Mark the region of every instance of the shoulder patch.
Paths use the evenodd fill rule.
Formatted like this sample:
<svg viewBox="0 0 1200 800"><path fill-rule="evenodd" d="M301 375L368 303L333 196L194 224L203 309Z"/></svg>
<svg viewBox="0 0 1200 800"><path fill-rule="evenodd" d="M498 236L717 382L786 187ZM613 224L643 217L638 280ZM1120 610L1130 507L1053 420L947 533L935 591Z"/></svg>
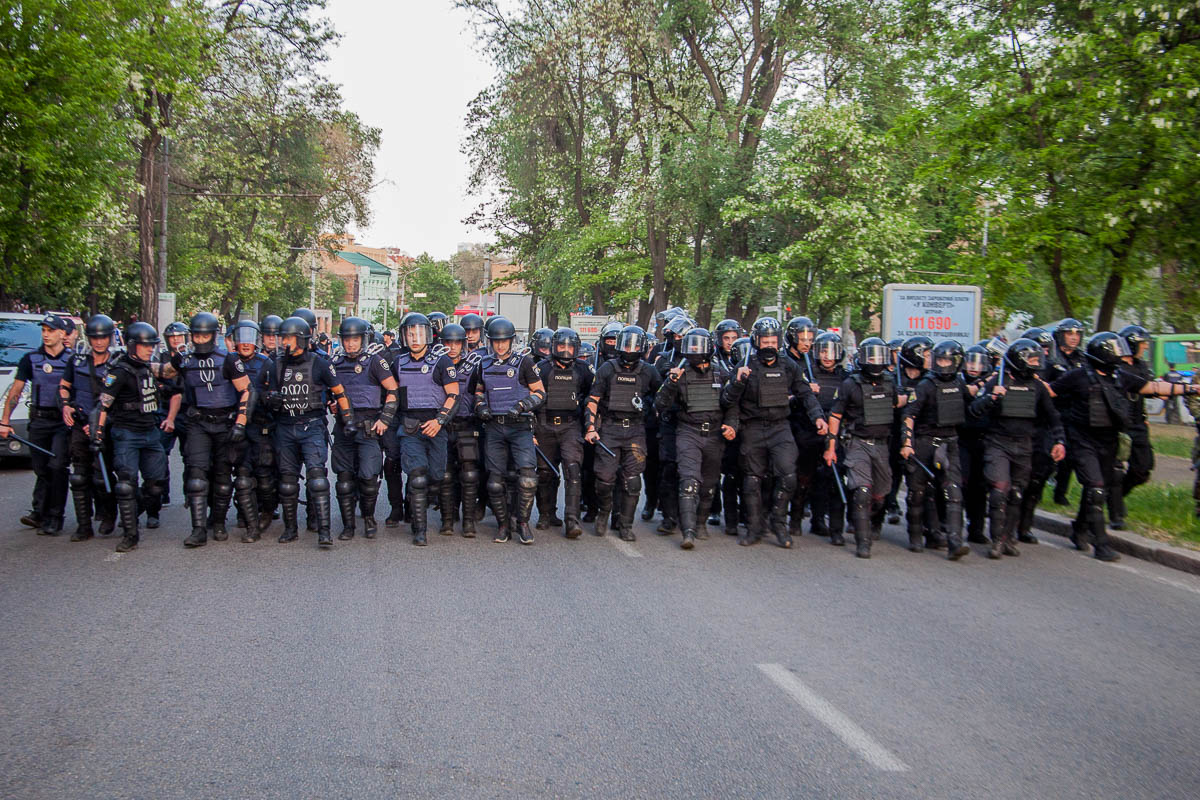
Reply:
<svg viewBox="0 0 1200 800"><path fill-rule="evenodd" d="M390 370L391 366L388 361L384 357L380 357L379 361L382 366L384 370Z"/></svg>
<svg viewBox="0 0 1200 800"><path fill-rule="evenodd" d="M243 361L239 358L234 362L235 366L235 371L242 374L246 373L245 367Z"/></svg>
<svg viewBox="0 0 1200 800"><path fill-rule="evenodd" d="M105 379L104 385L107 387L111 387L115 384L116 380L116 376L113 372L109 372Z"/></svg>
<svg viewBox="0 0 1200 800"><path fill-rule="evenodd" d="M446 371L449 378L456 379L457 375L456 371L454 367L448 367Z"/></svg>
<svg viewBox="0 0 1200 800"><path fill-rule="evenodd" d="M337 374L335 366L331 363L329 365L330 374L331 373L335 378Z"/></svg>
<svg viewBox="0 0 1200 800"><path fill-rule="evenodd" d="M532 366L533 372L536 376L540 377L541 375L541 371L539 367L535 364L533 365Z"/></svg>

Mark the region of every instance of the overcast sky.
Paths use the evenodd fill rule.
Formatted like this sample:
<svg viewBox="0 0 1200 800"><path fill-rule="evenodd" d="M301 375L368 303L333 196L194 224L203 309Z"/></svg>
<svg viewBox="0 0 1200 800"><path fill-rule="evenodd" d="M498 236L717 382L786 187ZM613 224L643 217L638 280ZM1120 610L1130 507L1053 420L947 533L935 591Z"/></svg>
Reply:
<svg viewBox="0 0 1200 800"><path fill-rule="evenodd" d="M375 162L377 187L372 194L373 221L368 229L351 231L363 245L400 247L415 256L425 251L438 258L450 257L459 242L483 240L484 234L461 223L477 203L467 196L468 163L460 151L467 103L492 80L492 65L477 55L465 13L453 9L450 0L383 2L376 0L328 0L327 13L342 38L325 70L342 88L345 107L382 132L382 143Z"/></svg>

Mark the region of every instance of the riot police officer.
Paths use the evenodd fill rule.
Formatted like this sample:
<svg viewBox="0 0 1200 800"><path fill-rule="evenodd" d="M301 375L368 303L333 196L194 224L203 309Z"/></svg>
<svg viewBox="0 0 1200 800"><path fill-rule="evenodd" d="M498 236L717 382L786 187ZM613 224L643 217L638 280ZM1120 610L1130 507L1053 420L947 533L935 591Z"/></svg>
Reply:
<svg viewBox="0 0 1200 800"><path fill-rule="evenodd" d="M400 327L400 336L409 350L395 360L393 367L399 389L401 423L396 428L402 468L408 479L408 499L411 509L411 527L414 545L423 546L427 544L428 499L430 490L439 487L446 470L447 458L447 435L443 428L452 417L459 393L456 368L450 358L433 350L433 332L429 320L420 313L409 313ZM397 515L397 509L392 508L392 515Z"/></svg>
<svg viewBox="0 0 1200 800"><path fill-rule="evenodd" d="M984 464L984 436L988 426L988 419L969 412L966 420L959 430L959 444L967 535L966 542L984 544L989 541L984 534L987 522L988 486L983 474ZM977 344L965 349L962 373L962 379L972 391L972 397L978 397L992 373L991 358L985 349ZM1049 444L1046 448L1046 460L1053 465L1049 457Z"/></svg>
<svg viewBox="0 0 1200 800"><path fill-rule="evenodd" d="M179 372L189 405L189 435L184 454L185 470L185 495L192 521L192 533L184 542L185 547L194 548L206 544L210 527L214 541L226 540L225 520L233 495L233 467L242 460L252 397L244 363L234 354L218 349L216 339L220 324L216 316L206 311L193 316L188 327L193 347L188 354L172 356L172 363ZM243 510L249 523L257 528L258 520L253 508ZM211 506L206 521L206 508L211 489Z"/></svg>
<svg viewBox="0 0 1200 800"><path fill-rule="evenodd" d="M656 532L663 535L672 535L679 529L678 516L679 478L676 448L676 429L675 408L661 404L647 404L646 423L647 442L646 483L647 494L646 509L651 514L643 513L643 519L649 519L656 504L661 509L662 521ZM678 352L682 337L695 326L686 315L680 314L668 319L662 330L666 347L651 361L661 381L666 374L684 360Z"/></svg>
<svg viewBox="0 0 1200 800"><path fill-rule="evenodd" d="M617 355L616 350L617 340L623 328L620 322L610 321L601 328L597 344L596 360L593 366L597 373L601 364L608 360L614 359Z"/></svg>
<svg viewBox="0 0 1200 800"><path fill-rule="evenodd" d="M474 395L467 390L472 376L482 360L479 352L467 352L466 331L461 325L450 323L442 328L441 342L446 348L446 355L452 362L458 384L458 400L454 414L447 423L447 468L440 485L441 535L452 535L457 510L461 507L462 535L466 538L475 538L480 480L480 442L478 426L474 418Z"/></svg>
<svg viewBox="0 0 1200 800"><path fill-rule="evenodd" d="M832 545L843 546L846 510L841 494L835 481L840 481L833 468L822 460L815 474L811 494L812 521L811 530L814 534L829 537ZM834 333L823 333L816 338L813 347L815 366L813 378L821 390L817 392L817 399L827 420L847 373L842 365L845 353L840 334ZM825 445L822 439L822 453Z"/></svg>
<svg viewBox="0 0 1200 800"><path fill-rule="evenodd" d="M987 381L970 406L971 413L987 419L988 423L984 437L984 476L989 486L989 531L992 543L987 557L997 559L1004 555L1020 555L1012 536L1017 524L1023 495L1029 483L1037 419L1042 419L1049 432L1050 456L1057 463L1065 457L1064 436L1059 415L1046 384L1036 377L1043 366L1041 346L1032 340L1018 339L1009 346L1003 357L1002 367Z"/></svg>
<svg viewBox="0 0 1200 800"><path fill-rule="evenodd" d="M721 465L721 482L720 491L714 495L713 511L719 506L725 513L727 535L736 535L739 516L738 495L743 479L739 462L739 441L736 437L732 440L725 441ZM734 344L741 336L741 324L732 319L722 319L714 329L714 363L721 366L732 375L741 360L734 354ZM708 525L718 525L721 521L719 515L709 515Z"/></svg>
<svg viewBox="0 0 1200 800"><path fill-rule="evenodd" d="M551 342L555 331L549 328L544 327L535 330L530 339L530 346L535 363L539 363L551 356Z"/></svg>
<svg viewBox="0 0 1200 800"><path fill-rule="evenodd" d="M88 422L97 403L111 364L110 352L115 326L113 320L106 315L96 314L87 321L84 329L90 350L75 355L67 364L60 386L60 392L63 402L63 421L70 429L69 449L72 465L70 484L73 497L77 527L70 541L82 541L93 537L93 504L100 523L99 530L100 536L108 536L114 531L117 509L110 483L100 471L112 462L111 447L106 449L103 460L91 451Z"/></svg>
<svg viewBox="0 0 1200 800"><path fill-rule="evenodd" d="M795 491L798 451L789 420L793 406L801 407L816 430L823 437L828 426L815 395L797 363L781 354L783 330L778 320L764 316L753 324L751 340L754 350L738 368L733 379L723 388L723 400L736 407L741 436L741 461L744 477L741 500L745 507L747 519L747 534L739 539L739 545L754 545L763 536L763 484L770 472L774 478L770 524L780 547L791 548L792 539L787 520L788 507Z"/></svg>
<svg viewBox="0 0 1200 800"><path fill-rule="evenodd" d="M469 355L477 351L481 351L481 357L486 351L486 344L483 339L484 320L479 314L469 313L462 317L459 323L464 329L466 336L465 354Z"/></svg>
<svg viewBox="0 0 1200 800"><path fill-rule="evenodd" d="M1131 422L1124 431L1129 438L1129 456L1126 462L1118 461L1114 473L1114 483L1109 489L1109 525L1116 529L1124 529L1126 513L1124 498L1136 487L1148 481L1155 465L1143 396L1135 393L1130 395ZM1121 371L1135 376L1144 382L1154 381L1154 375L1152 369L1145 359L1149 351L1150 337L1144 327L1129 324L1118 333L1126 342L1131 354L1130 362L1121 366Z"/></svg>
<svg viewBox="0 0 1200 800"><path fill-rule="evenodd" d="M797 446L798 456L795 470L796 486L791 502L791 509L789 534L793 536L801 535L802 520L812 484L822 460L824 448L824 436L818 434L804 411L798 407L794 407L790 420ZM789 320L785 334L787 345L786 355L799 367L802 377L820 400L821 384L816 381L815 368L811 351L815 338L816 326L809 317L799 316Z"/></svg>
<svg viewBox="0 0 1200 800"><path fill-rule="evenodd" d="M438 311L432 311L426 317L429 323L433 338L430 347L436 346L439 342L440 334L442 329L449 319L446 313Z"/></svg>
<svg viewBox="0 0 1200 800"><path fill-rule="evenodd" d="M299 473L304 468L310 518L316 521L319 548L332 547L330 528L330 488L326 466L328 447L326 420L326 391L332 398L339 418L344 426L354 427L353 414L340 382L329 362L310 350L311 328L302 317L294 316L284 320L280 327L281 351L268 367L264 383L268 406L275 415L274 445L280 474L279 495L284 527L278 542L284 543L298 540Z"/></svg>
<svg viewBox="0 0 1200 800"><path fill-rule="evenodd" d="M919 552L931 544L929 530L922 525L927 491L936 486L942 494L944 502L944 524L948 537L948 558L956 561L970 552L962 538L963 516L963 496L958 430L966 422L966 410L973 396L958 374L965 354L961 345L954 340L944 340L934 346L931 352L929 372L913 386L903 413L904 423L900 455L906 462L908 487L907 518L910 551Z"/></svg>
<svg viewBox="0 0 1200 800"><path fill-rule="evenodd" d="M598 445L595 457L596 503L595 535L607 535L614 494L619 477L623 489L617 523L620 538L629 542L636 539L632 526L640 491L641 477L646 461L645 405L648 397L658 390L661 380L657 373L642 357L646 332L638 326L630 325L622 328L615 342L616 358L603 363L597 371L584 411L585 440Z"/></svg>
<svg viewBox="0 0 1200 800"><path fill-rule="evenodd" d="M659 409L672 409L675 413L675 446L679 469L678 506L682 532L681 549L692 549L697 539L703 540L709 538L704 522L715 494L725 442L735 438L737 425L736 412L728 400L722 401L722 391L730 376L728 369L712 363L712 337L704 328L693 328L684 334L677 345L677 354L681 356L681 363L667 370L668 377L658 390L655 402Z"/></svg>
<svg viewBox="0 0 1200 800"><path fill-rule="evenodd" d="M343 526L338 538L343 541L352 539L355 534L356 504L361 506L365 538L374 538L378 529L374 517L382 465L380 439L393 424L398 404L398 385L390 364L384 356L369 352L367 342L370 324L359 317L346 317L340 322L338 335L342 351L332 359L332 364L350 404L356 424L352 429L340 422L335 423L332 452L332 466L336 481L336 494Z"/></svg>
<svg viewBox="0 0 1200 800"><path fill-rule="evenodd" d="M488 326L489 354L484 357L472 380L471 390L475 397L476 415L485 425L484 445L487 468L487 493L499 526L494 542L501 543L509 541L514 533L521 544L533 544L533 536L528 524L535 498L537 484L532 413L544 403L545 391L537 365L527 354L514 352L516 332L512 323L504 317L494 317ZM510 462L516 467L517 502L515 510L509 507L504 481Z"/></svg>
<svg viewBox="0 0 1200 800"><path fill-rule="evenodd" d="M277 490L278 477L272 440L274 424L273 416L263 399L266 394L266 377L272 360L258 349L260 335L265 349L268 335L263 333L259 325L250 320L241 320L230 330L235 354L241 360L250 383L250 391L257 400L252 405L246 430L246 443L240 459L235 465L234 492L239 511L239 522L246 530L241 539L245 543L256 542L270 525L278 503ZM269 317L263 321L272 329L271 352L277 348L280 318L278 324ZM257 517L257 525L250 525L250 517ZM248 515L245 510L252 507L255 513Z"/></svg>
<svg viewBox="0 0 1200 800"><path fill-rule="evenodd" d="M162 401L159 405L159 424L164 451L167 457L167 465L163 493L161 497L164 506L170 503L170 456L178 441L181 454L186 450L187 430L187 413L186 396L177 379L161 382L160 387ZM161 339L166 347L155 354L155 360L164 363L169 363L173 354L186 352L188 345L188 325L178 321L173 321L164 327ZM168 426L168 418L172 422Z"/></svg>
<svg viewBox="0 0 1200 800"><path fill-rule="evenodd" d="M1073 318L1066 318L1057 323L1052 333L1054 344L1054 353L1048 361L1044 370L1044 378L1049 384L1066 374L1069 370L1083 368L1086 364L1086 359L1081 346L1083 341L1083 323ZM1061 505L1068 504L1067 493L1073 467L1073 449L1068 449L1066 458L1059 462L1055 476L1054 503ZM1061 417L1067 407L1056 400Z"/></svg>
<svg viewBox="0 0 1200 800"><path fill-rule="evenodd" d="M137 500L139 471L142 479L142 494L153 502L161 495L166 477L166 456L155 419L160 404L161 383L176 377L176 367L169 363L155 362L152 357L160 338L152 325L136 321L124 331L128 351L111 365L97 404L88 423L94 453L105 448L106 439L111 439L114 465L117 479L114 489L123 535L116 548L117 552L127 552L137 547L139 540Z"/></svg>
<svg viewBox="0 0 1200 800"><path fill-rule="evenodd" d="M48 313L41 321L42 344L37 350L23 354L18 363L15 376L6 399L0 424L0 438L7 438L13 431L10 423L11 415L27 383L32 384L28 431L29 441L53 455L34 449L31 453L32 465L40 487L35 485L33 520L39 524L39 534L54 536L62 532L68 483L69 428L63 422L59 391L60 383L74 354L64 345L68 327L66 318Z"/></svg>
<svg viewBox="0 0 1200 800"><path fill-rule="evenodd" d="M535 429L536 442L548 462L538 461L538 489L539 519L537 527L542 530L561 523L554 519L554 510L557 500L558 478L552 469L559 464L565 484L564 503L565 537L573 540L581 535L580 514L583 449L581 438L580 415L582 404L590 391L594 375L592 368L576 359L581 344L578 334L567 326L554 331L550 345L551 355L537 365L546 390L546 401L537 414Z"/></svg>
<svg viewBox="0 0 1200 800"><path fill-rule="evenodd" d="M884 500L892 482L889 452L894 410L905 405L906 397L899 393L894 379L888 368L891 358L889 346L877 337L869 337L859 345L857 357L858 370L843 381L830 413L825 460L832 467L842 459L850 493L850 514L854 529L857 558L870 558L873 539L879 535L884 517ZM840 459L836 449L838 434L844 431L849 434L844 456Z"/></svg>

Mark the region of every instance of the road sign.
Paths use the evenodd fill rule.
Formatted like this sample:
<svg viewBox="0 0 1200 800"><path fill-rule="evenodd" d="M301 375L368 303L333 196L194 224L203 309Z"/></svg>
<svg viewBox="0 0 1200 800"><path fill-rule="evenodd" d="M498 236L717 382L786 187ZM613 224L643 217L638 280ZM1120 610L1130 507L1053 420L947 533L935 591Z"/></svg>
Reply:
<svg viewBox="0 0 1200 800"><path fill-rule="evenodd" d="M981 302L981 290L978 286L946 285L889 284L884 287L881 334L885 340L924 335L936 340L949 339L958 341L965 348L975 343L979 337Z"/></svg>
<svg viewBox="0 0 1200 800"><path fill-rule="evenodd" d="M425 298L427 297L427 293L423 292L417 292L413 294L413 297L418 299Z"/></svg>
<svg viewBox="0 0 1200 800"><path fill-rule="evenodd" d="M570 317L572 327L579 335L581 340L594 341L598 339L602 327L607 323L618 318L607 315L595 315L573 314Z"/></svg>

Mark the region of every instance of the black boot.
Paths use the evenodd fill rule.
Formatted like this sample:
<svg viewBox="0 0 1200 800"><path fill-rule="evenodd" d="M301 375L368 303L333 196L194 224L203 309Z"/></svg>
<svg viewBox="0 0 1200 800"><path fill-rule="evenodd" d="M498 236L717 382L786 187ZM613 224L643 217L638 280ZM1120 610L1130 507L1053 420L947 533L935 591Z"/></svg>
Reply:
<svg viewBox="0 0 1200 800"><path fill-rule="evenodd" d="M404 515L404 509L403 474L400 468L400 462L390 460L385 463L384 475L385 475L387 495L390 508L389 513L385 520L385 527L390 528L398 527Z"/></svg>
<svg viewBox="0 0 1200 800"><path fill-rule="evenodd" d="M631 491L632 487L628 486L621 496L621 506L618 518L618 526L619 536L622 540L630 542L637 540L632 527L640 496L636 491Z"/></svg>
<svg viewBox="0 0 1200 800"><path fill-rule="evenodd" d="M743 492L740 497L741 505L746 517L746 532L739 536L738 544L742 546L750 546L756 544L761 538L761 527L763 523L761 479L747 475L744 480Z"/></svg>
<svg viewBox="0 0 1200 800"><path fill-rule="evenodd" d="M338 474L335 489L342 525L342 531L339 535L339 540L346 541L352 540L355 534L357 505L355 493L356 483L353 473L345 471Z"/></svg>
<svg viewBox="0 0 1200 800"><path fill-rule="evenodd" d="M582 535L582 528L580 521L581 486L579 465L565 465L564 471L565 477L564 500L565 537L570 539L575 539Z"/></svg>
<svg viewBox="0 0 1200 800"><path fill-rule="evenodd" d="M507 543L512 539L509 530L509 509L502 475L489 475L487 487L488 500L493 509L498 527L497 533L493 539L494 543Z"/></svg>
<svg viewBox="0 0 1200 800"><path fill-rule="evenodd" d="M856 545L856 556L860 558L870 558L873 539L871 533L872 524L871 519L871 499L869 490L863 487L859 487L854 490L851 496L851 517L854 527L854 534Z"/></svg>
<svg viewBox="0 0 1200 800"><path fill-rule="evenodd" d="M190 548L203 547L207 541L207 521L205 517L206 508L207 490L204 494L194 493L186 493L186 499L192 524L192 534L184 540L184 546Z"/></svg>
<svg viewBox="0 0 1200 800"><path fill-rule="evenodd" d="M681 544L681 549L693 549L698 522L700 500L698 483L694 480L689 479L680 482L678 501L680 523L683 538Z"/></svg>
<svg viewBox="0 0 1200 800"><path fill-rule="evenodd" d="M318 546L324 549L332 548L331 525L331 488L325 467L314 467L308 469L306 473L306 492L309 504L308 511L310 524L315 524L318 535Z"/></svg>
<svg viewBox="0 0 1200 800"><path fill-rule="evenodd" d="M479 514L478 507L478 470L471 464L464 467L464 477L461 483L462 501L462 537L467 538L476 538L476 523Z"/></svg>
<svg viewBox="0 0 1200 800"><path fill-rule="evenodd" d="M439 483L439 507L441 520L439 530L440 535L448 536L453 535L458 502L455 489L455 481L447 474Z"/></svg>
<svg viewBox="0 0 1200 800"><path fill-rule="evenodd" d="M539 517L535 527L539 532L563 525L562 520L557 517L556 510L558 483L552 476L542 473L536 491L536 505Z"/></svg>
<svg viewBox="0 0 1200 800"><path fill-rule="evenodd" d="M869 559L871 556L872 541L869 533L864 534L860 533L856 530L855 534L856 550L856 557L865 559Z"/></svg>
<svg viewBox="0 0 1200 800"><path fill-rule="evenodd" d="M613 484L596 481L597 506L595 510L596 515L594 532L596 536L606 536L609 531L609 521L612 510Z"/></svg>
<svg viewBox="0 0 1200 800"><path fill-rule="evenodd" d="M139 542L138 515L135 487L128 481L118 481L115 487L116 502L122 528L123 536L116 548L116 552L123 553L128 552L136 548Z"/></svg>
<svg viewBox="0 0 1200 800"><path fill-rule="evenodd" d="M210 519L213 541L223 541L227 540L226 520L233 495L233 484L226 476L222 476L213 483L212 503L210 509Z"/></svg>
<svg viewBox="0 0 1200 800"><path fill-rule="evenodd" d="M417 546L427 546L426 536L428 509L428 476L424 471L420 470L409 475L408 490L408 501L410 506L412 539L413 544Z"/></svg>
<svg viewBox="0 0 1200 800"><path fill-rule="evenodd" d="M532 469L520 469L517 480L516 535L521 545L532 545L534 541L529 525L529 521L535 502L538 486L536 472ZM557 523L561 525L561 519Z"/></svg>
<svg viewBox="0 0 1200 800"><path fill-rule="evenodd" d="M364 528L364 539L374 539L377 534L377 523L375 517L375 512L379 491L379 477L359 481L358 488L358 493Z"/></svg>
<svg viewBox="0 0 1200 800"><path fill-rule="evenodd" d="M246 520L246 530L242 537L242 543L254 543L260 538L259 527L259 513L255 489L256 483L248 468L240 468L234 480L234 489L237 502Z"/></svg>
<svg viewBox="0 0 1200 800"><path fill-rule="evenodd" d="M282 476L279 494L282 518L284 529L278 539L279 543L289 543L298 540L298 524L299 488L298 477L290 476Z"/></svg>
<svg viewBox="0 0 1200 800"><path fill-rule="evenodd" d="M92 538L93 534L92 516L93 498L90 481L82 474L78 475L79 480L77 485L77 476L73 473L70 477L77 528L70 538L71 542L79 542Z"/></svg>
<svg viewBox="0 0 1200 800"><path fill-rule="evenodd" d="M709 532L707 526L712 520L712 514L705 515L710 509L715 497L715 487L711 487L700 491L696 531L694 538L698 541L703 541L709 539ZM713 524L720 524L720 519L718 518Z"/></svg>

